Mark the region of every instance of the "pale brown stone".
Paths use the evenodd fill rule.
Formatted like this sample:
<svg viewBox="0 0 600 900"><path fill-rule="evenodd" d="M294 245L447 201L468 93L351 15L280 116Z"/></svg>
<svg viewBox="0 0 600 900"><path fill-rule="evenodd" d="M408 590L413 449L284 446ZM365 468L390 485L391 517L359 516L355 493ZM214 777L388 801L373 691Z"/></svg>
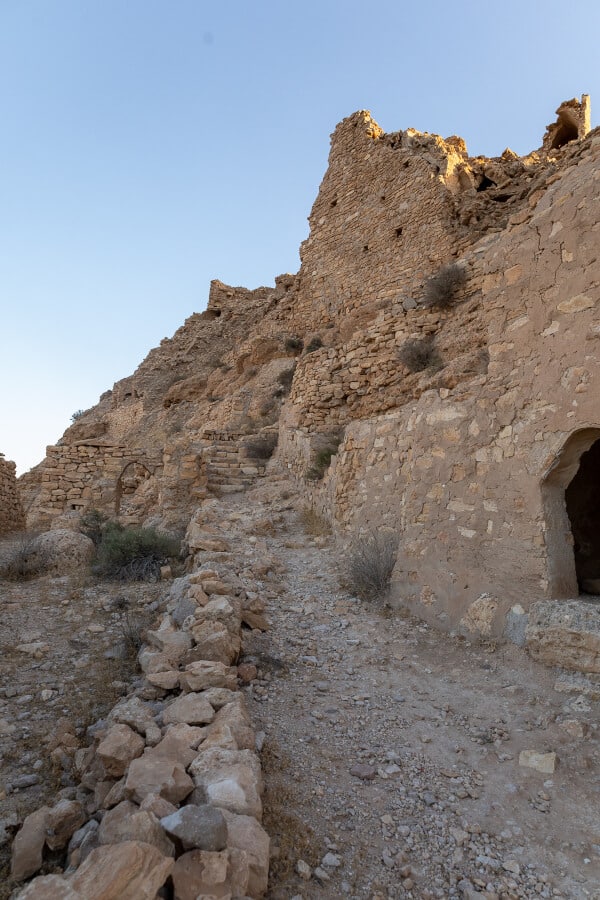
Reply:
<svg viewBox="0 0 600 900"><path fill-rule="evenodd" d="M96 751L104 766L107 773L117 778L121 777L126 771L131 761L141 755L144 749L145 743L143 739L126 724L118 724L111 727L98 746Z"/></svg>
<svg viewBox="0 0 600 900"><path fill-rule="evenodd" d="M162 755L150 751L130 764L125 786L126 795L140 804L148 794L154 794L160 796L176 805L185 799L194 787L194 783L180 763Z"/></svg>
<svg viewBox="0 0 600 900"><path fill-rule="evenodd" d="M262 805L261 798L263 787L260 764L256 755L250 751L212 748L205 751L201 749L189 769L197 787L203 788L210 803L223 809L227 809L237 814L254 816L259 822L262 817Z"/></svg>
<svg viewBox="0 0 600 900"><path fill-rule="evenodd" d="M128 841L115 845L100 847L92 851L76 872L69 882L70 886L88 900L154 900L157 892L165 883L173 867L173 859L165 857L156 847L145 843Z"/></svg>
<svg viewBox="0 0 600 900"><path fill-rule="evenodd" d="M11 875L16 881L24 880L39 870L42 864L44 846L46 839L46 831L50 809L45 805L26 817L21 828L14 838L12 850L11 869Z"/></svg>
<svg viewBox="0 0 600 900"><path fill-rule="evenodd" d="M116 844L126 841L134 841L154 845L164 856L173 856L175 851L172 843L167 837L159 822L157 816L148 809L143 810L129 801L124 801L106 812L101 821L99 831L99 845Z"/></svg>
<svg viewBox="0 0 600 900"><path fill-rule="evenodd" d="M221 687L233 690L237 689L237 682L235 669L225 665L221 662L205 660L201 660L187 665L184 672L180 674L181 687L191 691L201 691L213 687Z"/></svg>
<svg viewBox="0 0 600 900"><path fill-rule="evenodd" d="M76 830L82 826L86 818L82 805L79 801L64 799L55 804L48 812L46 820L46 843L50 850L61 849L66 846L69 840Z"/></svg>
<svg viewBox="0 0 600 900"><path fill-rule="evenodd" d="M181 696L167 706L163 712L163 723L166 725L184 723L190 725L204 725L212 722L215 716L215 711L202 693L192 692Z"/></svg>

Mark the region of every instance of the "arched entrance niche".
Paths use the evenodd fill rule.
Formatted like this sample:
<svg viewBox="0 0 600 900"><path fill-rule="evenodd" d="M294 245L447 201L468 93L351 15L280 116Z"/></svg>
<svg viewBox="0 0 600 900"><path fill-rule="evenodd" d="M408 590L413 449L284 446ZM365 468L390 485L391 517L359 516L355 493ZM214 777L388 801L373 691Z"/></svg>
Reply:
<svg viewBox="0 0 600 900"><path fill-rule="evenodd" d="M115 496L115 516L127 514L131 505L131 500L141 486L151 477L151 473L145 465L137 461L132 461L125 466L117 481Z"/></svg>
<svg viewBox="0 0 600 900"><path fill-rule="evenodd" d="M546 519L546 543L548 554L549 587L552 597L577 597L580 592L600 594L600 428L585 428L571 435L558 455L543 483L543 496Z"/></svg>

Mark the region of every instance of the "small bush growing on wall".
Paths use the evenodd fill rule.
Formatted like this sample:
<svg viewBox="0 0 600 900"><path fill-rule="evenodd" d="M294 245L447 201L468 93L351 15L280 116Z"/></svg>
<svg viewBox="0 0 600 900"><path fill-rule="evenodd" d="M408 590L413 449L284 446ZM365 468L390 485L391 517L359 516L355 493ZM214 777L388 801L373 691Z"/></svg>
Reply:
<svg viewBox="0 0 600 900"><path fill-rule="evenodd" d="M277 381L279 386L274 392L274 396L277 397L287 396L290 392L295 370L295 365L290 368L281 371L277 377Z"/></svg>
<svg viewBox="0 0 600 900"><path fill-rule="evenodd" d="M403 343L398 352L398 356L401 363L412 373L417 373L429 368L439 368L441 365L441 358L438 353L432 336L428 336L421 338L411 338Z"/></svg>
<svg viewBox="0 0 600 900"><path fill-rule="evenodd" d="M424 292L424 302L425 306L447 309L453 305L461 288L467 280L467 274L464 267L456 263L452 263L443 267L426 282Z"/></svg>
<svg viewBox="0 0 600 900"><path fill-rule="evenodd" d="M303 342L300 338L295 336L291 336L286 339L284 343L285 349L289 352L300 353L304 347Z"/></svg>
<svg viewBox="0 0 600 900"><path fill-rule="evenodd" d="M78 420L84 415L86 411L82 409L77 409L71 416L71 422L74 423Z"/></svg>
<svg viewBox="0 0 600 900"><path fill-rule="evenodd" d="M178 556L180 551L180 541L171 536L160 532L153 528L133 527L125 527L115 522L107 522L103 529L101 541L99 545L93 570L95 574L111 579L126 581L147 580L159 580L161 566L170 558Z"/></svg>
<svg viewBox="0 0 600 900"><path fill-rule="evenodd" d="M323 347L323 342L320 336L316 334L310 341L306 347L306 353L311 353Z"/></svg>
<svg viewBox="0 0 600 900"><path fill-rule="evenodd" d="M384 600L388 593L397 554L398 540L397 536L389 532L374 531L370 535L357 537L347 554L342 567L342 583L347 589L360 598L366 600Z"/></svg>

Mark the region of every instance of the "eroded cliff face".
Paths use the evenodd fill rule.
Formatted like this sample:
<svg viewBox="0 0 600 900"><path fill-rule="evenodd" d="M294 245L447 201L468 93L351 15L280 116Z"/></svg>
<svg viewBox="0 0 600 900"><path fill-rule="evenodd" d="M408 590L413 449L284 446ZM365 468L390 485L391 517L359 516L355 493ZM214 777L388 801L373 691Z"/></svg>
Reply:
<svg viewBox="0 0 600 900"><path fill-rule="evenodd" d="M562 104L540 150L520 159L508 149L497 159L469 158L463 140L407 131L386 135L364 110L342 121L333 134L328 168L310 216L310 235L302 246L300 273L276 278L275 287L250 291L212 282L207 312L191 316L175 335L154 349L131 377L120 382L70 428L42 464L21 480L30 522L40 524L92 506L127 520L182 524L207 493L240 489L263 473L269 446L279 437L274 461L297 476L308 500L331 519L342 541L381 526L397 535L400 550L395 575L395 596L437 623L496 635L515 611L543 598L576 595L580 584L600 578L595 559L585 558L590 510L567 510L564 492L578 470L580 457L600 438L598 355L600 133L589 130L589 102L585 99ZM429 280L448 264L461 271L461 285L447 305L427 302ZM314 462L322 448L338 451L324 473Z"/></svg>

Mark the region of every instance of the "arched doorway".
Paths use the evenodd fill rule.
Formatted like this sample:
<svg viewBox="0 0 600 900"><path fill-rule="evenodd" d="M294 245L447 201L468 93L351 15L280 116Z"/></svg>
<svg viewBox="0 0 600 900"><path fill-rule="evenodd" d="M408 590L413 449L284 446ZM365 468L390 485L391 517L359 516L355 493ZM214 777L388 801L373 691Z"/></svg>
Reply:
<svg viewBox="0 0 600 900"><path fill-rule="evenodd" d="M577 472L565 491L566 505L574 541L573 547L577 579L581 591L588 594L600 594L600 439L597 439L586 452L581 455Z"/></svg>
<svg viewBox="0 0 600 900"><path fill-rule="evenodd" d="M126 516L132 513L135 506L134 499L135 495L145 484L151 477L151 473L145 465L136 461L127 464L121 473L117 482L115 498L115 516Z"/></svg>
<svg viewBox="0 0 600 900"><path fill-rule="evenodd" d="M600 428L585 428L571 435L556 458L543 483L543 492L548 560L549 588L552 597L576 597L581 592L600 595Z"/></svg>

